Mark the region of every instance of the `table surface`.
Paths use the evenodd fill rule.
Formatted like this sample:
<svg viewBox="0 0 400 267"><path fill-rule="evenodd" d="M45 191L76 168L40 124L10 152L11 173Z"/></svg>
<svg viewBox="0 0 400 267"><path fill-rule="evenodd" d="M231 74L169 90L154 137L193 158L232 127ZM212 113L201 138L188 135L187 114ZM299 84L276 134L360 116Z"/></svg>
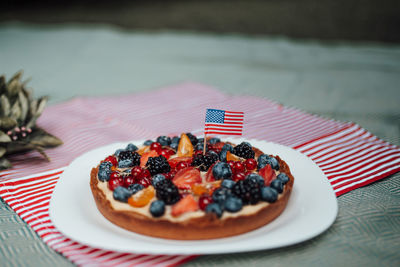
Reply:
<svg viewBox="0 0 400 267"><path fill-rule="evenodd" d="M366 43L321 43L317 41L299 41L282 38L252 37L237 35L213 35L184 32L124 32L104 26L86 26L74 25L47 27L14 23L0 25L0 69L9 77L16 71L23 69L26 77L33 77L29 84L34 90L35 96L50 95L50 105L78 96L111 95L141 92L184 81L194 81L213 86L226 93L251 95L269 98L288 106L293 106L308 112L343 121L353 121L379 137L396 145L400 145L400 46ZM185 265L190 266L244 266L286 265L317 266L323 265L368 266L385 265L400 266L400 172L380 181L348 193L338 198L339 210L338 216L333 226L320 236L300 244L278 249L247 253L201 256ZM46 246L34 232L1 199L0 204L0 261L2 266L71 266L70 262Z"/></svg>

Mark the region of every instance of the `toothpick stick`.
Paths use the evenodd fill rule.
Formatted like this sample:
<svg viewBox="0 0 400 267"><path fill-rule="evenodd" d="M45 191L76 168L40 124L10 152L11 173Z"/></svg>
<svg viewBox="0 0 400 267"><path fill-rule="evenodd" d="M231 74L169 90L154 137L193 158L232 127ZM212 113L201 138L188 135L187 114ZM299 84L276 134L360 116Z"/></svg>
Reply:
<svg viewBox="0 0 400 267"><path fill-rule="evenodd" d="M203 155L205 155L206 151L206 147L207 137L205 133L204 138L204 144L203 151Z"/></svg>

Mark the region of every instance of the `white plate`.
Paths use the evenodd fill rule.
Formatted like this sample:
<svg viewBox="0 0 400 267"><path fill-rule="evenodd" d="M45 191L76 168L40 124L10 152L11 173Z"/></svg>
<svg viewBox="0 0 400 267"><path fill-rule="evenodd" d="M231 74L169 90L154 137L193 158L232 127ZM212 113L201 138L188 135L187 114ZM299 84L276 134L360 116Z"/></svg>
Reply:
<svg viewBox="0 0 400 267"><path fill-rule="evenodd" d="M254 140L249 140L251 144L269 154L279 155L288 163L295 178L293 191L286 209L279 217L269 224L256 230L233 237L199 241L179 241L148 237L127 231L111 223L100 214L95 205L89 185L90 174L91 168L97 164L108 155L113 153L116 149L125 147L127 143L116 143L93 150L75 159L66 169L57 184L50 203L50 216L57 229L71 239L90 246L115 251L150 254L209 254L242 252L276 248L295 244L312 238L320 234L330 227L336 218L338 208L336 197L326 177L316 164L302 154L290 148L272 143ZM239 143L243 139L230 139L235 143ZM131 143L140 144L144 141L139 140Z"/></svg>

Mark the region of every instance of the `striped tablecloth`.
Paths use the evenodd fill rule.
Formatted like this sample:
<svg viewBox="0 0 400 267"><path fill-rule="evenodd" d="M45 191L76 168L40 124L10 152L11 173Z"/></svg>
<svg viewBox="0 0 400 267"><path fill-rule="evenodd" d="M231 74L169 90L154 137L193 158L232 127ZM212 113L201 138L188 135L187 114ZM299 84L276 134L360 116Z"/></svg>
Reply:
<svg viewBox="0 0 400 267"><path fill-rule="evenodd" d="M383 178L400 170L400 148L380 139L353 123L345 123L327 119L303 112L295 108L285 107L269 100L246 96L233 96L224 94L212 88L200 84L186 83L167 87L146 93L131 95L91 98L77 98L64 103L48 107L38 122L41 127L61 138L64 142L63 146L45 151L53 161L47 163L36 151L12 156L13 169L0 172L0 195L30 227L36 231L46 244L78 265L127 265L176 266L191 259L196 256L166 255L143 255L101 250L80 244L63 236L54 226L49 217L48 207L52 192L62 172L71 161L79 155L94 148L114 142L153 138L163 134L173 135L190 131L196 134L203 132L205 108L214 108L243 111L245 115L243 137L275 142L292 147L308 156L321 168L328 178L337 196Z"/></svg>

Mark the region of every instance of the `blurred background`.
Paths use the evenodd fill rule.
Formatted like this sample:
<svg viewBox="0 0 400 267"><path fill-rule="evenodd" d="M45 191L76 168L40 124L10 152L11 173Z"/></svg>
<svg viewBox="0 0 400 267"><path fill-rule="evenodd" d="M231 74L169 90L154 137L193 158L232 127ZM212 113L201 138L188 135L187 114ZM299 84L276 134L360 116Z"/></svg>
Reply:
<svg viewBox="0 0 400 267"><path fill-rule="evenodd" d="M222 33L238 33L254 35L286 36L296 38L331 40L340 40L386 42L391 43L400 41L400 1L396 0L229 0L163 0L118 0L114 1L98 0L82 0L78 1L64 0L3 0L0 10L0 22L9 21L18 21L44 24L77 23L97 23L113 25L128 30L163 30L167 29Z"/></svg>

